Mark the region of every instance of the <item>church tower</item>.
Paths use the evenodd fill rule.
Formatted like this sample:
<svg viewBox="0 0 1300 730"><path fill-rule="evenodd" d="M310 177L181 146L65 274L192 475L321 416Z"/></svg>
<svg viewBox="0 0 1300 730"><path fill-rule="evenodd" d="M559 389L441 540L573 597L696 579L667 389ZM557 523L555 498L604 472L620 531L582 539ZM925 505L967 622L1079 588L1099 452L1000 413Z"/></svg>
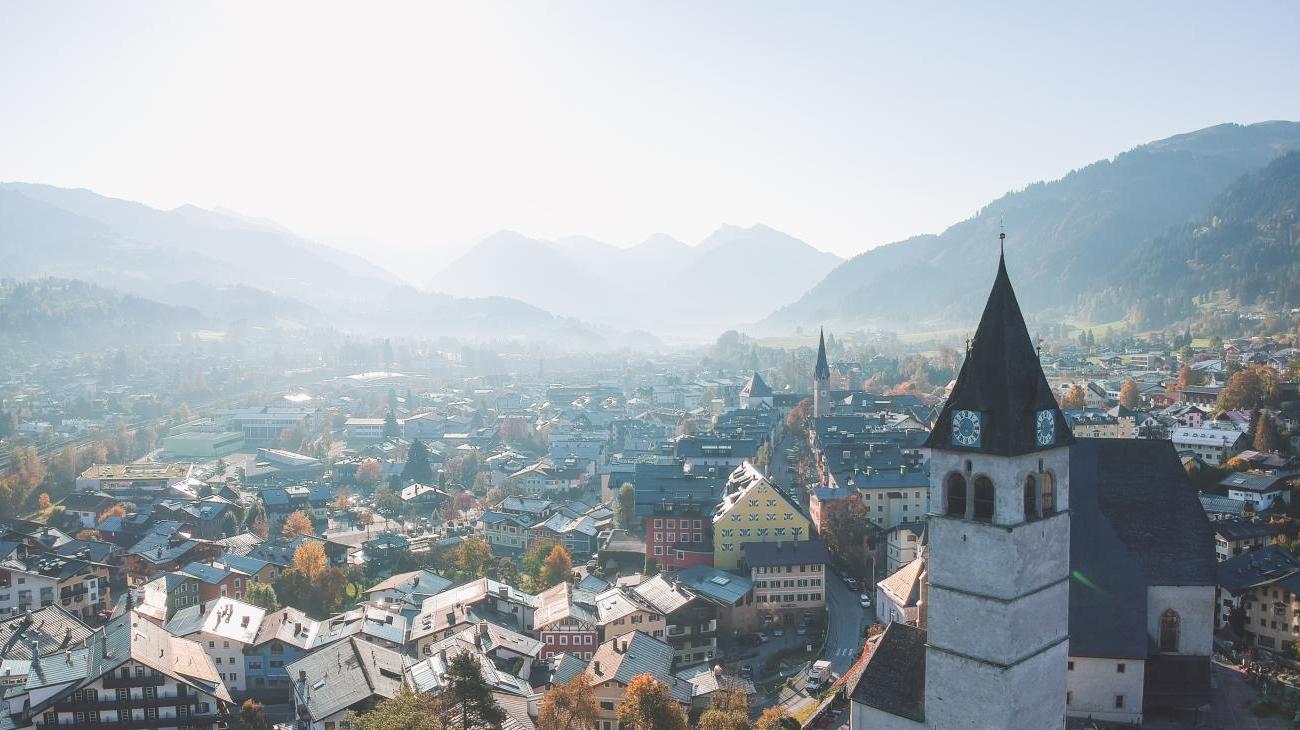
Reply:
<svg viewBox="0 0 1300 730"><path fill-rule="evenodd" d="M827 415L830 407L829 398L829 387L830 371L826 353L824 329L820 334L818 354L814 372L814 388L812 409L814 418L819 418Z"/></svg>
<svg viewBox="0 0 1300 730"><path fill-rule="evenodd" d="M926 726L942 728L1021 728L1039 730L1064 727L1068 644L1069 544L1069 452L1074 440L1044 374L1007 274L1003 256L985 308L953 390L925 445L931 450L931 513L928 528L929 544L924 716Z"/></svg>

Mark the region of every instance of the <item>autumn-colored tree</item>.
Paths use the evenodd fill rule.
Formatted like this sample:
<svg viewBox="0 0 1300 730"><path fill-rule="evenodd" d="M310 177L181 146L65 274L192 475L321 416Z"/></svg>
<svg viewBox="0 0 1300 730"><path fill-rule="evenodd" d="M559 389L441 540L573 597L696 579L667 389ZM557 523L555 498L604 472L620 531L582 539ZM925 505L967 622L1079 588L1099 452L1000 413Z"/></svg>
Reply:
<svg viewBox="0 0 1300 730"><path fill-rule="evenodd" d="M567 580L572 572L572 559L568 550L563 545L556 545L545 560L542 573L540 578L541 584L537 588L542 589L549 588Z"/></svg>
<svg viewBox="0 0 1300 730"><path fill-rule="evenodd" d="M1135 379L1129 378L1122 382L1119 394L1119 404L1127 408L1133 409L1139 406L1139 400L1138 387Z"/></svg>
<svg viewBox="0 0 1300 730"><path fill-rule="evenodd" d="M785 422L785 427L787 431L799 433L806 429L808 416L812 405L812 400L808 398L803 398L787 415Z"/></svg>
<svg viewBox="0 0 1300 730"><path fill-rule="evenodd" d="M463 541L457 548L455 560L457 568L467 575L476 577L484 575L487 565L492 559L490 546L482 537L472 536Z"/></svg>
<svg viewBox="0 0 1300 730"><path fill-rule="evenodd" d="M376 510L383 514L392 515L396 514L403 508L403 503L401 498L391 486L383 485L376 490L373 497Z"/></svg>
<svg viewBox="0 0 1300 730"><path fill-rule="evenodd" d="M70 445L61 450L51 458L49 469L50 473L60 490L69 491L75 488L75 483L79 470L79 461L77 448Z"/></svg>
<svg viewBox="0 0 1300 730"><path fill-rule="evenodd" d="M251 699L246 699L240 707L240 724L247 730L269 730L270 725L265 715L264 706L260 703Z"/></svg>
<svg viewBox="0 0 1300 730"><path fill-rule="evenodd" d="M638 728L653 728L657 730L687 730L688 720L686 713L680 704L672 698L666 685L658 681L649 673L634 676L625 690L622 701L617 708L617 719L621 722L631 724Z"/></svg>
<svg viewBox="0 0 1300 730"><path fill-rule="evenodd" d="M265 517L258 515L253 521L250 527L251 531L260 538L264 540L269 539L270 530L270 526Z"/></svg>
<svg viewBox="0 0 1300 730"><path fill-rule="evenodd" d="M350 496L346 488L338 491L334 499L331 503L331 509L341 512L350 509L351 505Z"/></svg>
<svg viewBox="0 0 1300 730"><path fill-rule="evenodd" d="M101 534L99 530L95 529L84 529L77 532L74 537L79 540L96 540L100 539Z"/></svg>
<svg viewBox="0 0 1300 730"><path fill-rule="evenodd" d="M1223 469L1233 472L1244 472L1248 470L1250 466L1249 462L1245 459L1239 456L1234 456L1223 463Z"/></svg>
<svg viewBox="0 0 1300 730"><path fill-rule="evenodd" d="M558 543L551 540L539 539L533 541L523 557L523 573L539 580L544 568L544 563Z"/></svg>
<svg viewBox="0 0 1300 730"><path fill-rule="evenodd" d="M403 683L398 688L393 697L380 702L369 711L356 717L357 730L445 730L447 726L443 719L444 711L442 704L429 695L420 693Z"/></svg>
<svg viewBox="0 0 1300 730"><path fill-rule="evenodd" d="M620 527L628 531L639 532L634 525L635 489L631 483L624 483L619 487L617 509L617 514Z"/></svg>
<svg viewBox="0 0 1300 730"><path fill-rule="evenodd" d="M800 724L784 706L774 706L766 709L759 717L755 725L755 730L798 730Z"/></svg>
<svg viewBox="0 0 1300 730"><path fill-rule="evenodd" d="M317 581L328 565L327 557L322 542L311 540L302 543L295 551L292 559L293 569L300 573L313 583Z"/></svg>
<svg viewBox="0 0 1300 730"><path fill-rule="evenodd" d="M540 707L538 721L538 730L566 730L595 727L598 720L599 709L594 693L590 677L583 672L565 684L556 686L543 697Z"/></svg>
<svg viewBox="0 0 1300 730"><path fill-rule="evenodd" d="M309 536L314 534L314 529L310 517L304 512L300 510L292 513L286 518L282 528L282 533L285 538L292 540L305 535Z"/></svg>
<svg viewBox="0 0 1300 730"><path fill-rule="evenodd" d="M42 492L38 498L38 507L42 512L50 510L52 505L50 497L48 493Z"/></svg>
<svg viewBox="0 0 1300 730"><path fill-rule="evenodd" d="M1196 381L1194 373L1189 365L1183 364L1180 369L1179 376L1174 389L1180 391L1196 384Z"/></svg>
<svg viewBox="0 0 1300 730"><path fill-rule="evenodd" d="M742 689L720 689L713 694L709 708L700 716L697 726L700 730L750 730L748 697Z"/></svg>
<svg viewBox="0 0 1300 730"><path fill-rule="evenodd" d="M1086 407L1086 395L1082 386L1075 384L1068 391L1062 399L1061 403L1061 407L1065 409L1073 409Z"/></svg>
<svg viewBox="0 0 1300 730"><path fill-rule="evenodd" d="M115 504L98 515L97 523L99 523L110 517L125 517L127 512L124 506L120 504Z"/></svg>
<svg viewBox="0 0 1300 730"><path fill-rule="evenodd" d="M355 476L355 480L359 483L365 485L372 485L378 482L382 475L382 467L379 461L375 459L367 459L359 464L356 469Z"/></svg>
<svg viewBox="0 0 1300 730"><path fill-rule="evenodd" d="M1233 374L1219 395L1217 407L1222 410L1250 410L1269 405L1275 405L1278 397L1278 384L1279 380L1277 371L1270 367L1259 365L1252 365Z"/></svg>
<svg viewBox="0 0 1300 730"><path fill-rule="evenodd" d="M18 481L19 486L28 490L25 494L30 495L30 490L36 488L44 481L47 471L44 463L41 459L37 448L28 446L18 448L13 451L11 466Z"/></svg>
<svg viewBox="0 0 1300 730"><path fill-rule="evenodd" d="M476 499L471 491L462 491L455 496L454 503L455 508L462 513L470 509L475 505Z"/></svg>
<svg viewBox="0 0 1300 730"><path fill-rule="evenodd" d="M1282 443L1275 421L1271 415L1265 412L1261 411L1255 428L1253 444L1254 450L1263 453L1270 453L1279 451Z"/></svg>

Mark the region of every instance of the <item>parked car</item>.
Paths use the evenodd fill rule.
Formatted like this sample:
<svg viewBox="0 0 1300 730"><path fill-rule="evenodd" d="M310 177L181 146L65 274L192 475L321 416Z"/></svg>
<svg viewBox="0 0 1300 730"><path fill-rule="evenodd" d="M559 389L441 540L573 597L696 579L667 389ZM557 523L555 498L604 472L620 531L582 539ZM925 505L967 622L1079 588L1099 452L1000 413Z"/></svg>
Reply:
<svg viewBox="0 0 1300 730"><path fill-rule="evenodd" d="M860 596L860 605L865 608L871 607L871 599L868 593L862 593Z"/></svg>
<svg viewBox="0 0 1300 730"><path fill-rule="evenodd" d="M786 634L784 628L778 627L774 629L772 633L774 637L782 637Z"/></svg>
<svg viewBox="0 0 1300 730"><path fill-rule="evenodd" d="M807 634L807 625L802 623L797 626L796 630L796 634L801 636Z"/></svg>
<svg viewBox="0 0 1300 730"><path fill-rule="evenodd" d="M759 643L765 642L769 639L765 632L757 632L755 635Z"/></svg>
<svg viewBox="0 0 1300 730"><path fill-rule="evenodd" d="M745 665L740 668L739 674L743 678L748 679L752 679L754 672L752 665Z"/></svg>
<svg viewBox="0 0 1300 730"><path fill-rule="evenodd" d="M850 576L845 578L845 583L849 590L854 591L859 590L859 581L854 577Z"/></svg>

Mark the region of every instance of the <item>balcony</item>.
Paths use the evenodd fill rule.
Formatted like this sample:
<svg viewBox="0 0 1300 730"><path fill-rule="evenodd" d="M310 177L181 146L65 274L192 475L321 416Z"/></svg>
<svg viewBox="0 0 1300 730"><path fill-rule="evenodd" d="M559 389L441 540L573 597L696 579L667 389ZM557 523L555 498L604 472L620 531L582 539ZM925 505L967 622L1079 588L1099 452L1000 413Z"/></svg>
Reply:
<svg viewBox="0 0 1300 730"><path fill-rule="evenodd" d="M122 677L116 674L111 675L106 675L102 677L103 686L107 689L127 688L134 687L162 686L166 681L166 676L161 674L141 676Z"/></svg>
<svg viewBox="0 0 1300 730"><path fill-rule="evenodd" d="M206 701L193 693L182 696L167 696L151 698L134 698L124 701L119 701L110 695L95 701L84 700L80 701L62 701L54 703L53 710L61 712L90 711L127 711L152 707L167 707L190 706Z"/></svg>
<svg viewBox="0 0 1300 730"><path fill-rule="evenodd" d="M36 730L56 730L77 727L98 730L160 730L164 728L173 728L183 724L203 730L228 730L228 725L225 720L214 715L160 718L148 718L94 723L88 722L77 723L71 719L57 723L35 722Z"/></svg>

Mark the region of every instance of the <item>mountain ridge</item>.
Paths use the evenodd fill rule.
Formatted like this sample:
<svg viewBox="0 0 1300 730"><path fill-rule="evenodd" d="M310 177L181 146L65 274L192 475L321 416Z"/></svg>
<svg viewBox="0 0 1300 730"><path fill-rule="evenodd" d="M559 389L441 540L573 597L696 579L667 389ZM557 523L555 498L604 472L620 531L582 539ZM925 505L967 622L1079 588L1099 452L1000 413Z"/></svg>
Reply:
<svg viewBox="0 0 1300 730"><path fill-rule="evenodd" d="M1242 175L1265 166L1282 151L1300 148L1300 123L1277 121L1249 125L1223 124L1158 140L1068 172L1056 180L1035 182L992 200L972 217L953 224L940 233L920 235L873 248L844 262L791 304L776 309L754 328L771 334L822 325L842 327L906 327L935 330L971 324L978 315L980 293L991 279L996 262L997 235L1005 222L1007 262L1026 315L1069 320L1090 303L1093 294L1123 272L1118 266L1130 251L1168 228L1196 218L1215 197ZM1092 309L1099 322L1120 317L1123 311Z"/></svg>

